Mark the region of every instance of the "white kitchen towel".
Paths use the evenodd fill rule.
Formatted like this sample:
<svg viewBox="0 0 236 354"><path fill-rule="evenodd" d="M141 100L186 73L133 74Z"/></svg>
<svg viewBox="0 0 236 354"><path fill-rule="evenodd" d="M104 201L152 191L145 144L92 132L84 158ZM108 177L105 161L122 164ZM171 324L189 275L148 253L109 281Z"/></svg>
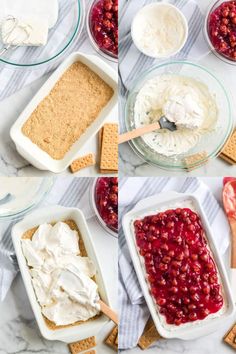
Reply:
<svg viewBox="0 0 236 354"><path fill-rule="evenodd" d="M61 177L54 179L54 184L49 194L42 202L40 206L55 205L57 204L68 207L77 207L82 209L87 220L96 215L90 205L90 197L92 180L88 178L81 178ZM11 229L20 219L16 219L9 222L0 222L0 238L1 236L0 245L0 301L3 301L18 270L18 267L11 238Z"/></svg>
<svg viewBox="0 0 236 354"><path fill-rule="evenodd" d="M84 26L81 34L75 38L70 46L60 58L61 59L54 62L46 63L33 68L27 67L22 68L11 66L0 62L0 101L7 97L39 78L45 74L57 68L63 59L71 53L75 51L79 51L83 52L87 54L96 54L95 50L92 46L89 39L86 28L86 22L84 22ZM65 26L69 27L72 25L68 22L70 21L69 11L71 11L70 6L66 0L60 0L60 5L61 3L59 17L56 27L58 32L57 41L53 43L53 52L57 53L57 47L61 47L60 38L60 30L64 28ZM84 15L86 16L88 7L90 3L90 0L84 0L85 6ZM32 48L28 48L25 53L26 57L30 57L34 49ZM55 27L50 30L55 31Z"/></svg>
<svg viewBox="0 0 236 354"><path fill-rule="evenodd" d="M144 329L146 323L150 314L143 297L142 292L137 279L126 243L121 224L122 217L137 204L137 202L149 196L156 195L158 199L158 193L169 191L175 191L181 193L190 193L196 196L200 202L206 214L208 220L211 226L216 244L222 255L225 253L229 245L229 226L223 211L215 198L207 186L196 178L169 178L165 177L153 178L124 178L120 181L119 202L119 217L120 221L119 240L119 302L120 314L119 337L119 349L126 349L135 347Z"/></svg>

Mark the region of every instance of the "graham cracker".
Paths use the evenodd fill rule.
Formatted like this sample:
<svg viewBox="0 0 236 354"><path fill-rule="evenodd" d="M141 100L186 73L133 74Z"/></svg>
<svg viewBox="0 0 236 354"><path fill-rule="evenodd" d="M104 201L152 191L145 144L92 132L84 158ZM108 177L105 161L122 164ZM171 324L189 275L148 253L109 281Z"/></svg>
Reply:
<svg viewBox="0 0 236 354"><path fill-rule="evenodd" d="M90 350L92 351L85 352L84 354L96 354L96 351L94 350Z"/></svg>
<svg viewBox="0 0 236 354"><path fill-rule="evenodd" d="M100 168L100 172L103 173L107 173L105 172L103 171L109 171L108 173L117 173L118 171L118 124L108 123L110 124L105 124L102 131L101 144L101 151Z"/></svg>
<svg viewBox="0 0 236 354"><path fill-rule="evenodd" d="M118 171L110 170L101 170L100 168L100 173L103 174L111 174L118 173Z"/></svg>
<svg viewBox="0 0 236 354"><path fill-rule="evenodd" d="M232 347L234 349L236 349L236 324L234 324L226 334L223 339L225 343L226 343Z"/></svg>
<svg viewBox="0 0 236 354"><path fill-rule="evenodd" d="M71 172L74 173L80 171L80 170L85 168L91 166L95 165L95 159L93 154L91 153L78 159L72 162L72 164L70 166Z"/></svg>
<svg viewBox="0 0 236 354"><path fill-rule="evenodd" d="M69 344L69 348L71 352L71 354L76 354L87 350L96 346L96 340L94 336L83 340Z"/></svg>
<svg viewBox="0 0 236 354"><path fill-rule="evenodd" d="M142 350L144 350L150 347L150 345L151 345L158 340L162 338L156 329L156 328L152 319L153 318L150 318L146 325L146 326L142 335L139 340L138 345Z"/></svg>
<svg viewBox="0 0 236 354"><path fill-rule="evenodd" d="M116 351L118 350L118 345L116 343L116 339L118 335L118 326L115 326L109 334L105 340L105 344L106 344Z"/></svg>
<svg viewBox="0 0 236 354"><path fill-rule="evenodd" d="M185 164L185 169L189 172L205 164L208 160L207 153L206 151L202 151L202 152L195 154L189 156L184 158L183 161Z"/></svg>
<svg viewBox="0 0 236 354"><path fill-rule="evenodd" d="M220 157L229 163L233 165L236 164L236 128L224 146L219 156Z"/></svg>
<svg viewBox="0 0 236 354"><path fill-rule="evenodd" d="M117 336L115 340L115 343L118 347L119 341L119 335L117 333Z"/></svg>

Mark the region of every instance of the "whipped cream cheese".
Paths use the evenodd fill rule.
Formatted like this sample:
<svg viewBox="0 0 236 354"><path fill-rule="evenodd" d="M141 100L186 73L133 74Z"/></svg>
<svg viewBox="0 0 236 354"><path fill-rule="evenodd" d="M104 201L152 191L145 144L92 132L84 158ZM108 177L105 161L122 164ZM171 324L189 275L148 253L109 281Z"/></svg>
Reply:
<svg viewBox="0 0 236 354"><path fill-rule="evenodd" d="M177 75L166 74L155 77L147 81L138 93L136 99L134 107L134 119L136 128L156 122L164 115L177 126L177 130L172 132L165 129L146 134L142 138L145 143L153 150L160 154L167 156L179 155L188 151L195 146L204 135L214 130L218 119L218 110L215 97L210 92L207 86L203 83L193 78Z"/></svg>
<svg viewBox="0 0 236 354"><path fill-rule="evenodd" d="M183 46L187 38L188 29L186 20L181 12L173 5L167 4L154 3L144 7L138 12L133 21L132 26L132 36L134 42L140 51L149 56L158 58L171 56L180 50Z"/></svg>
<svg viewBox="0 0 236 354"><path fill-rule="evenodd" d="M53 226L49 224L41 224L31 239L22 239L22 249L28 265L30 268L30 272L35 293L42 310L43 315L58 326L61 325L69 325L79 321L85 321L97 315L100 311L99 298L97 284L91 279L96 273L96 269L92 261L87 257L80 257L79 240L78 232L71 230L67 223L59 222Z"/></svg>
<svg viewBox="0 0 236 354"><path fill-rule="evenodd" d="M131 232L136 249L141 264L142 270L145 275L149 289L150 289L149 283L146 277L146 269L144 261L144 258L140 256L136 241L134 222L136 220L142 219L147 216L154 215L158 213L163 212L170 209L184 208L188 208L195 212L199 215L199 213L193 201L189 199L180 201L171 203L171 202L161 205L163 206L159 206L154 210L152 210L138 214L131 220L130 225ZM178 327L172 324L168 324L164 315L160 314L158 305L153 301L153 304L156 309L159 320L163 328L169 331L176 331L179 327L184 328L195 327L206 323L211 321L211 319L218 318L222 316L226 312L227 308L227 300L223 285L221 276L218 269L217 265L215 262L219 282L221 286L221 294L223 298L223 306L218 312L208 315L205 319L201 320L197 320L193 322L189 322L182 324ZM208 241L206 246L208 249L212 258L214 259L214 256L209 246Z"/></svg>

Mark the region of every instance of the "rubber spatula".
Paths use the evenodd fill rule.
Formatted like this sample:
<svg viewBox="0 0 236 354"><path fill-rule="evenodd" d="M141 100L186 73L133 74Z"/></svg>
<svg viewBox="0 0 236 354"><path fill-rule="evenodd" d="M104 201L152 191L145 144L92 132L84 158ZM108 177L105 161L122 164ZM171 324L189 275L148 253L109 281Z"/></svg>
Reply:
<svg viewBox="0 0 236 354"><path fill-rule="evenodd" d="M158 122L141 127L125 133L118 136L118 144L121 144L128 141L159 129L167 129L171 131L175 131L177 128L175 124L176 123L171 122L164 116L162 116L159 120Z"/></svg>
<svg viewBox="0 0 236 354"><path fill-rule="evenodd" d="M119 323L118 319L118 315L116 314L114 310L113 310L101 300L99 300L100 308L101 308L101 312L104 314L116 324L118 325Z"/></svg>
<svg viewBox="0 0 236 354"><path fill-rule="evenodd" d="M231 286L235 302L236 300L236 178L224 178L223 198L223 202L224 208L226 214L230 225L231 231L231 270L230 274Z"/></svg>

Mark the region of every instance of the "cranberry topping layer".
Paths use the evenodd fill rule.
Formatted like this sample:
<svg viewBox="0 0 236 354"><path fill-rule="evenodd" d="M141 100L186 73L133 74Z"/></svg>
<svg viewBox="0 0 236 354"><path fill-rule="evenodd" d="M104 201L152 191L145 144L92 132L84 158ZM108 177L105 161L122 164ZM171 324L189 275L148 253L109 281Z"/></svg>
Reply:
<svg viewBox="0 0 236 354"><path fill-rule="evenodd" d="M147 276L152 296L158 307L160 312L165 318L167 323L178 326L185 323L204 319L209 315L215 313L220 310L223 305L223 299L216 266L209 250L202 225L199 216L194 212L187 208L179 208L174 210L169 210L151 216L147 216L140 220L134 221L134 227L137 245L145 264Z"/></svg>
<svg viewBox="0 0 236 354"><path fill-rule="evenodd" d="M113 178L106 177L102 178L98 178L95 189L95 202L99 213L101 217L107 226L114 231L118 231L118 178Z"/></svg>
<svg viewBox="0 0 236 354"><path fill-rule="evenodd" d="M209 15L208 24L208 31L211 42L217 52L231 60L236 60L236 1L225 1L219 6Z"/></svg>
<svg viewBox="0 0 236 354"><path fill-rule="evenodd" d="M114 57L118 58L118 0L98 0L94 5L91 11L90 18L91 28L93 36L97 44L102 51L110 53Z"/></svg>

